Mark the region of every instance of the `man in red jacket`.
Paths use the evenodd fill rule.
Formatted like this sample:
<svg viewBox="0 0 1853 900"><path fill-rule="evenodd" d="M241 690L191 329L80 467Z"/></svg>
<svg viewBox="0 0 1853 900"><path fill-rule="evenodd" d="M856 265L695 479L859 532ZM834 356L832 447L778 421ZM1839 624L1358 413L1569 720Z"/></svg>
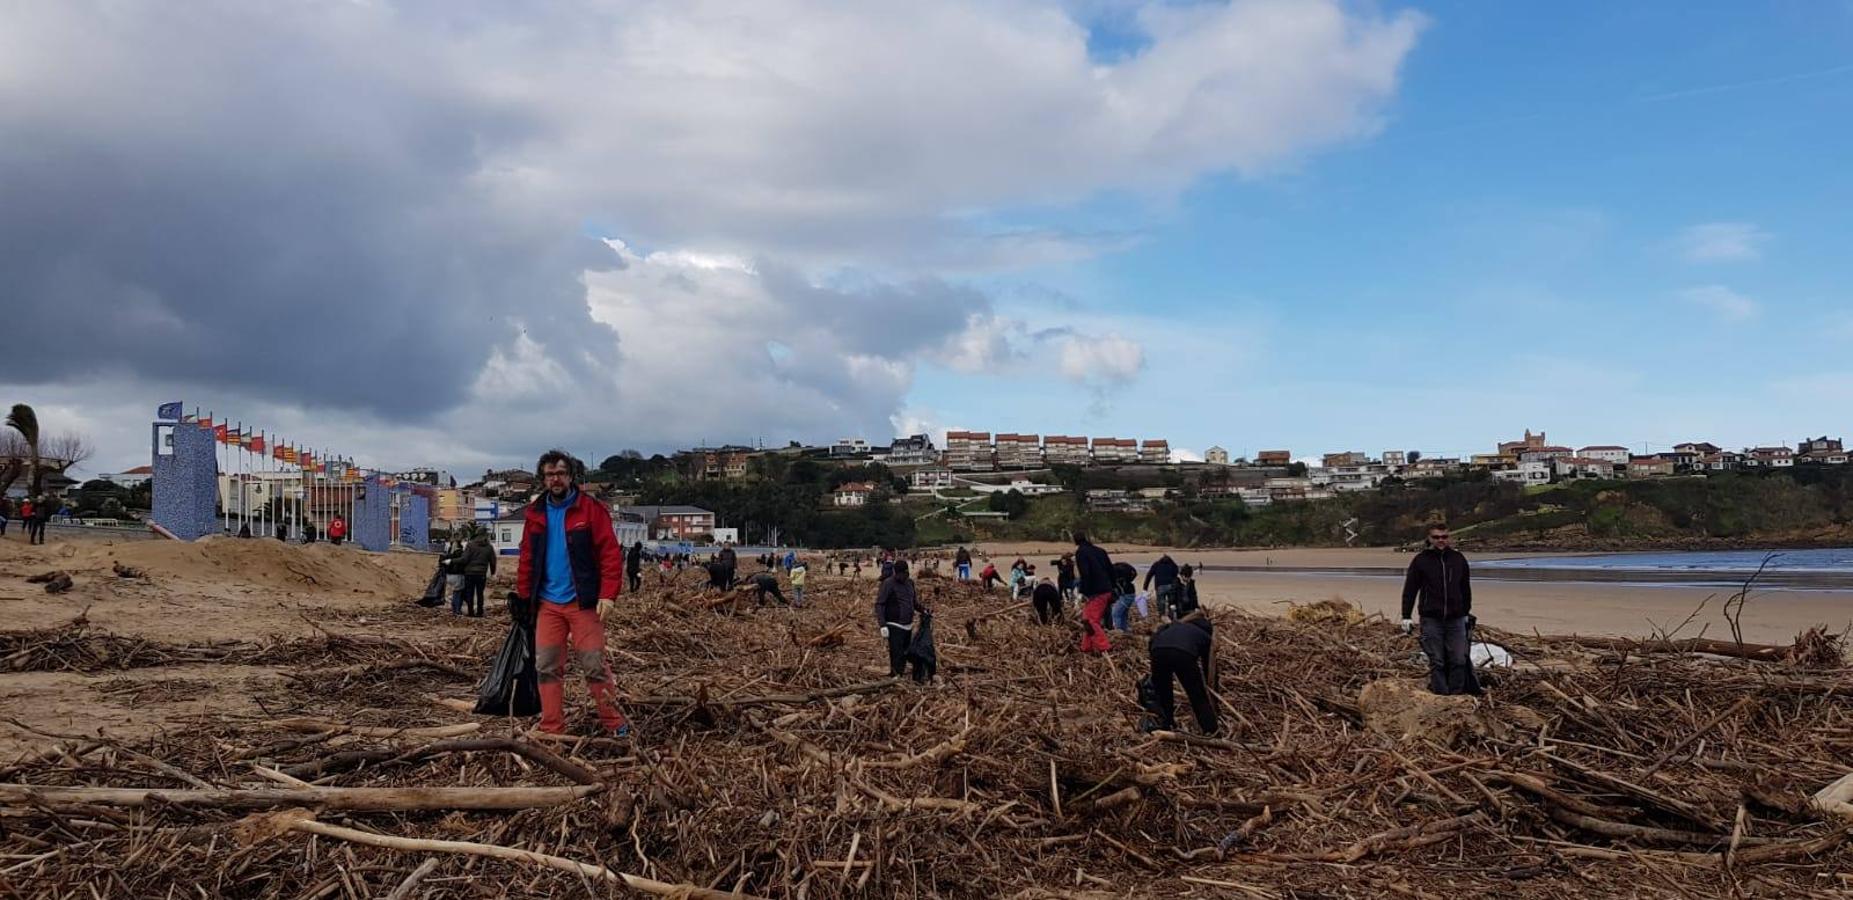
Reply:
<svg viewBox="0 0 1853 900"><path fill-rule="evenodd" d="M541 455L536 469L544 484L543 496L527 506L516 579L517 614L535 615L537 681L542 707L540 731L557 735L565 731L562 682L569 648L575 664L585 677L603 729L608 735L627 736L630 728L614 703L615 688L605 655L604 621L619 594L623 580L623 556L608 509L576 488L584 464L557 448Z"/></svg>

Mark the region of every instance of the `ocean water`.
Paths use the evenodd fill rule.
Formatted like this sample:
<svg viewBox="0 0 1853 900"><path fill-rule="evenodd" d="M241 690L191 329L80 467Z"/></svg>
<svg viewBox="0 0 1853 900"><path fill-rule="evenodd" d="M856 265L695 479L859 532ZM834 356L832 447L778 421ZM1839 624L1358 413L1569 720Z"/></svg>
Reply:
<svg viewBox="0 0 1853 900"><path fill-rule="evenodd" d="M1709 573L1749 575L1767 558L1771 558L1764 572L1789 574L1838 573L1853 574L1853 548L1837 549L1636 552L1524 558L1474 560L1474 568L1571 570L1648 573Z"/></svg>

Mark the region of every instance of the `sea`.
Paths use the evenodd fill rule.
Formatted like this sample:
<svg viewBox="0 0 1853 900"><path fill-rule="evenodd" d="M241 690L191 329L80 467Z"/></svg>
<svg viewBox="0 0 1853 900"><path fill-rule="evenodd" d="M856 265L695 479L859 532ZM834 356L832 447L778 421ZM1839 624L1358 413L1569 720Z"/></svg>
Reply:
<svg viewBox="0 0 1853 900"><path fill-rule="evenodd" d="M1475 576L1498 580L1613 583L1621 582L1644 585L1740 587L1754 575L1756 589L1853 591L1853 548L1826 549L1635 552L1504 558L1478 558L1473 561Z"/></svg>

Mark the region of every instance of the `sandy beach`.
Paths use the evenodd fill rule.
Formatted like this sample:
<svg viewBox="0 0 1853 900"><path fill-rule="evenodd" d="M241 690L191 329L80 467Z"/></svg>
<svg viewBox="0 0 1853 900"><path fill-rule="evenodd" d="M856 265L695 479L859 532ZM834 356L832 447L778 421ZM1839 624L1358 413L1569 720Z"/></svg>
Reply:
<svg viewBox="0 0 1853 900"><path fill-rule="evenodd" d="M1395 619L1400 613L1401 572L1411 555L1386 548L1238 550L1184 550L1109 544L1109 552L1142 568L1167 551L1178 563L1211 566L1199 579L1199 590L1206 602L1230 604L1257 612L1283 614L1289 605L1337 597L1356 604L1366 612ZM1480 578L1474 584L1475 614L1481 622L1507 630L1645 637L1677 626L1696 610L1700 613L1677 635L1719 637L1730 636L1720 607L1729 592L1707 587L1514 582ZM1837 631L1853 627L1853 593L1785 590L1753 592L1744 621L1745 641L1788 644L1801 630L1822 623ZM1054 543L983 545L984 552L1007 561L1021 555L1040 566L1069 546ZM1291 569L1380 569L1384 574L1359 575L1318 572L1217 571L1222 566ZM1526 554L1469 554L1469 559L1509 558Z"/></svg>

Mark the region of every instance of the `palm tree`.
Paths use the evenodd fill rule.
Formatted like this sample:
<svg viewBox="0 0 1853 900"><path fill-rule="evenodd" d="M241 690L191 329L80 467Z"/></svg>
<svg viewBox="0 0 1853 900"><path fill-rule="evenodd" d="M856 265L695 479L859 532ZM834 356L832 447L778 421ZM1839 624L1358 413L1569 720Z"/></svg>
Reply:
<svg viewBox="0 0 1853 900"><path fill-rule="evenodd" d="M39 426L35 412L28 404L14 404L4 423L18 432L28 445L30 462L29 489L29 496L38 497L42 489L42 479L39 450Z"/></svg>

